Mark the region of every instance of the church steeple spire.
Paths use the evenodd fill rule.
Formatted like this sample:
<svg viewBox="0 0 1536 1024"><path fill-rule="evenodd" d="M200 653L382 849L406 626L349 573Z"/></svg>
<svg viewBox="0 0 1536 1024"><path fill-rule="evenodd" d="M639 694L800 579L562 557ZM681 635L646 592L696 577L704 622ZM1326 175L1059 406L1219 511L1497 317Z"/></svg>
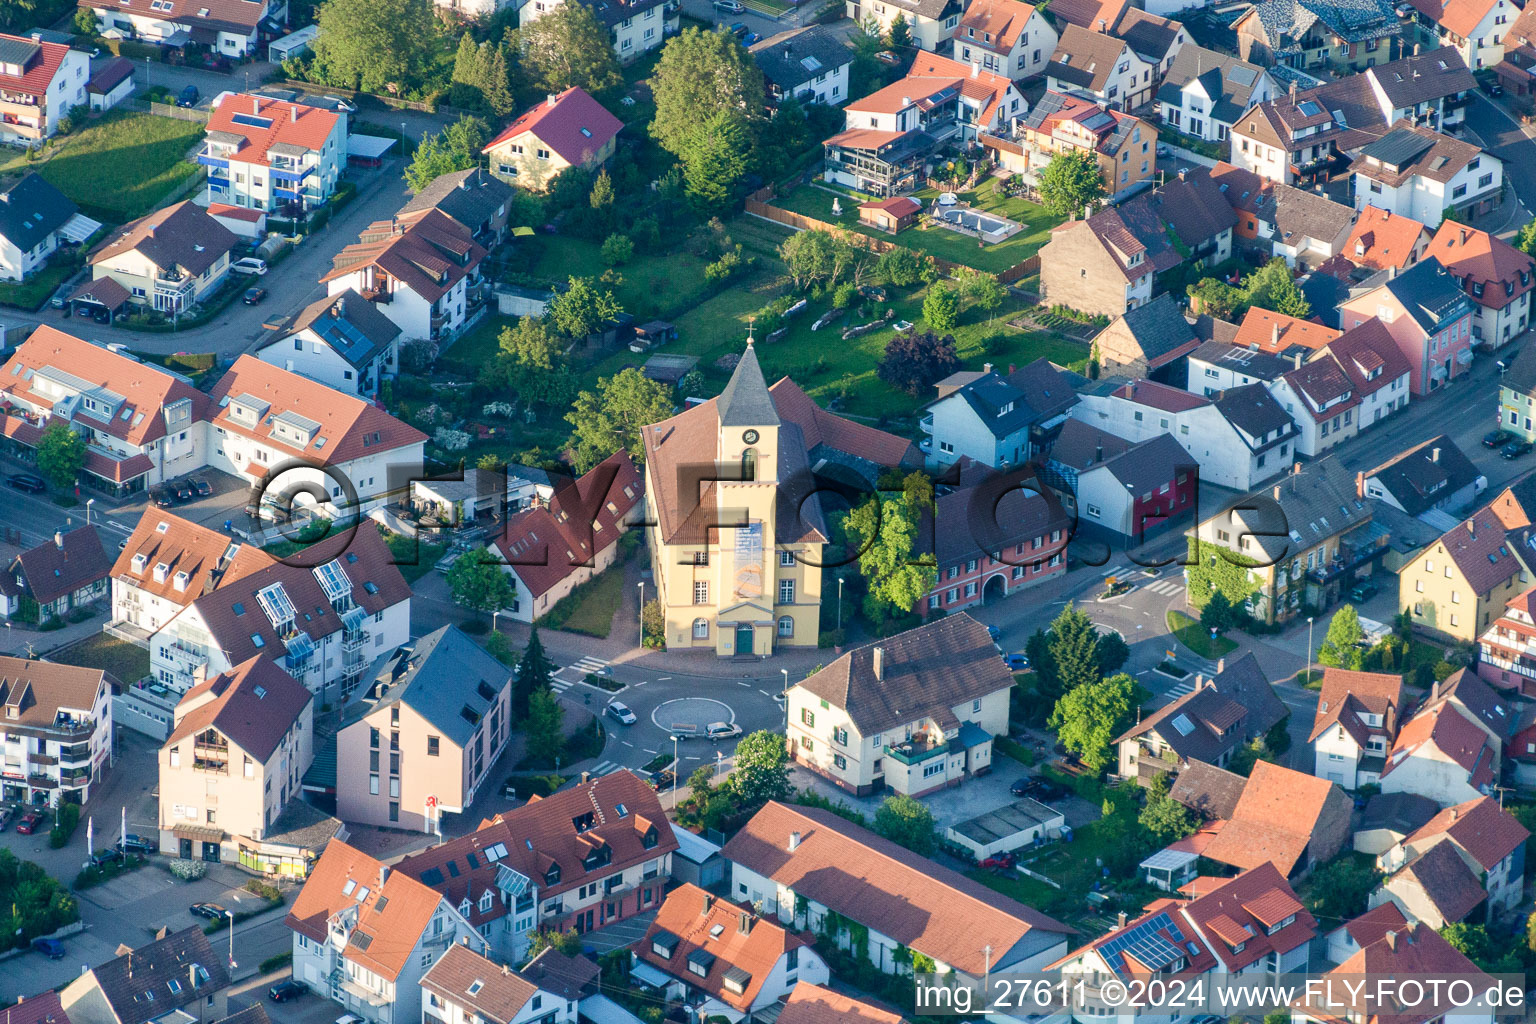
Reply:
<svg viewBox="0 0 1536 1024"><path fill-rule="evenodd" d="M739 426L746 427L778 427L780 422L756 355L750 324L745 350L726 387L715 402L721 427Z"/></svg>

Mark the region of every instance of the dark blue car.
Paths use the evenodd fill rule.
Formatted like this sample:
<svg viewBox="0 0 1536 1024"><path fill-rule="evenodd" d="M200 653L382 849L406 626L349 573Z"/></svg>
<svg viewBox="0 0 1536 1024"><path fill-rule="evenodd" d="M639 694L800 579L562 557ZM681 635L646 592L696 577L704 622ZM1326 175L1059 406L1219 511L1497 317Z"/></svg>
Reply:
<svg viewBox="0 0 1536 1024"><path fill-rule="evenodd" d="M195 106L200 98L200 93L195 85L188 85L178 94L176 105L180 107L191 107Z"/></svg>
<svg viewBox="0 0 1536 1024"><path fill-rule="evenodd" d="M34 950L43 954L52 960L62 959L66 953L65 948L61 942L56 939L40 937L33 940L32 946Z"/></svg>

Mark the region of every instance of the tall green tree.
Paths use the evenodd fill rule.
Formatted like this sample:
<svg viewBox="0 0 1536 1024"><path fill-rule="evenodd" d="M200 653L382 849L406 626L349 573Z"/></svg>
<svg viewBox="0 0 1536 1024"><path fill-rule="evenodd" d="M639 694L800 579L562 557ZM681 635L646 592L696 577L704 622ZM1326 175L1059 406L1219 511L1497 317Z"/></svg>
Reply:
<svg viewBox="0 0 1536 1024"><path fill-rule="evenodd" d="M454 601L462 606L481 612L489 612L510 606L516 595L508 575L497 558L485 546L465 552L456 559L444 574Z"/></svg>
<svg viewBox="0 0 1536 1024"><path fill-rule="evenodd" d="M897 13L890 24L887 39L888 45L892 48L904 48L912 45L912 39L911 28L903 13Z"/></svg>
<svg viewBox="0 0 1536 1024"><path fill-rule="evenodd" d="M1086 151L1074 149L1054 156L1039 175L1039 190L1042 206L1060 218L1075 218L1083 216L1085 208L1102 201L1106 194L1097 163Z"/></svg>
<svg viewBox="0 0 1536 1024"><path fill-rule="evenodd" d="M1115 753L1112 741L1129 722L1134 707L1135 681L1128 675L1121 673L1108 678L1086 683L1067 690L1057 703L1049 723L1068 750L1075 752L1087 768L1096 775L1114 763Z"/></svg>
<svg viewBox="0 0 1536 1024"><path fill-rule="evenodd" d="M556 295L548 304L546 315L556 328L569 338L580 339L595 333L622 311L611 291L599 289L590 278L569 277L567 289Z"/></svg>
<svg viewBox="0 0 1536 1024"><path fill-rule="evenodd" d="M899 794L885 799L876 811L873 822L873 830L879 835L922 856L930 856L936 847L935 818L927 806L907 795Z"/></svg>
<svg viewBox="0 0 1536 1024"><path fill-rule="evenodd" d="M622 74L612 47L609 30L599 22L588 4L563 3L519 29L522 48L522 65L533 87L544 93L559 93L578 86L597 97L622 85Z"/></svg>
<svg viewBox="0 0 1536 1024"><path fill-rule="evenodd" d="M1528 223L1520 229L1515 244L1516 248L1528 255L1536 255L1536 220Z"/></svg>
<svg viewBox="0 0 1536 1024"><path fill-rule="evenodd" d="M558 666L546 654L536 624L531 630L529 641L518 663L515 675L512 699L514 719L522 720L528 713L530 699L534 693L550 689L552 677Z"/></svg>
<svg viewBox="0 0 1536 1024"><path fill-rule="evenodd" d="M467 110L483 110L486 106L485 88L486 84L486 70L482 58L482 48L467 30L461 37L450 80L450 101L453 106Z"/></svg>
<svg viewBox="0 0 1536 1024"><path fill-rule="evenodd" d="M636 461L644 459L640 432L646 425L659 422L672 414L671 390L664 384L648 379L636 367L628 367L611 377L599 379L597 391L580 391L565 418L574 428L572 442L576 468L582 473L619 450L627 450Z"/></svg>
<svg viewBox="0 0 1536 1024"><path fill-rule="evenodd" d="M321 83L373 93L402 95L425 85L444 51L443 41L438 31L431 0L326 0L318 9L319 34L312 44L311 77Z"/></svg>
<svg viewBox="0 0 1536 1024"><path fill-rule="evenodd" d="M1290 269L1282 258L1275 257L1244 280L1247 305L1256 306L1304 320L1312 314L1310 304L1297 286Z"/></svg>
<svg viewBox="0 0 1536 1024"><path fill-rule="evenodd" d="M1352 670L1360 670L1364 651L1359 646L1365 635L1357 612L1352 605L1342 604L1331 619L1324 641L1318 651L1318 661L1326 666Z"/></svg>
<svg viewBox="0 0 1536 1024"><path fill-rule="evenodd" d="M565 739L563 731L564 710L550 689L535 690L530 698L527 717L524 722L527 755L539 767L553 767L556 761L563 753L565 746Z"/></svg>
<svg viewBox="0 0 1536 1024"><path fill-rule="evenodd" d="M493 386L508 386L526 403L548 406L565 406L574 397L576 389L575 377L564 354L567 343L546 317L524 316L511 326L502 328L498 338L498 355L482 369L481 382Z"/></svg>
<svg viewBox="0 0 1536 1024"><path fill-rule="evenodd" d="M84 437L73 431L62 419L54 419L44 430L36 447L36 463L38 468L51 483L60 488L67 488L74 484L86 461L87 449Z"/></svg>
<svg viewBox="0 0 1536 1024"><path fill-rule="evenodd" d="M650 79L656 111L649 130L662 147L681 159L686 167L689 162L688 153L706 142L696 127L723 112L743 119L754 133L766 107L763 74L733 33L710 31L691 26L666 43Z"/></svg>
<svg viewBox="0 0 1536 1024"><path fill-rule="evenodd" d="M956 290L941 282L935 282L930 288L923 304L923 318L933 332L949 332L957 325L960 301Z"/></svg>
<svg viewBox="0 0 1536 1024"><path fill-rule="evenodd" d="M708 212L722 211L734 204L753 165L754 137L747 118L741 112L721 110L696 124L682 153L678 154L682 163L687 194L699 209Z"/></svg>
<svg viewBox="0 0 1536 1024"><path fill-rule="evenodd" d="M511 81L512 71L505 51L502 47L487 43L489 55L485 63L484 86L484 102L497 117L506 118L516 110L517 105Z"/></svg>
<svg viewBox="0 0 1536 1024"><path fill-rule="evenodd" d="M1344 855L1317 868L1308 889L1307 906L1309 911L1322 920L1343 921L1352 919L1366 910L1370 894L1376 887L1382 876L1370 862Z"/></svg>
<svg viewBox="0 0 1536 1024"><path fill-rule="evenodd" d="M1234 607L1223 592L1216 590L1201 611L1200 618L1201 625L1208 630L1214 630L1218 636L1225 633L1237 624L1237 616Z"/></svg>
<svg viewBox="0 0 1536 1024"><path fill-rule="evenodd" d="M1193 834L1197 827L1194 814L1186 807L1174 800L1168 795L1169 781L1167 772L1157 775L1148 791L1146 802L1139 816L1139 822L1159 844L1166 845Z"/></svg>
<svg viewBox="0 0 1536 1024"><path fill-rule="evenodd" d="M413 193L419 193L440 175L476 167L487 136L488 128L484 121L469 115L461 115L459 119L433 135L424 136L405 171L407 183Z"/></svg>
<svg viewBox="0 0 1536 1024"><path fill-rule="evenodd" d="M789 757L784 736L775 730L760 730L748 734L739 741L736 751L734 768L726 784L744 802L749 804L769 800L783 800L791 791L789 779Z"/></svg>
<svg viewBox="0 0 1536 1024"><path fill-rule="evenodd" d="M1098 650L1099 634L1092 620L1086 614L1068 604L1052 623L1049 635L1049 648L1061 694L1069 694L1075 689L1096 682L1102 678Z"/></svg>
<svg viewBox="0 0 1536 1024"><path fill-rule="evenodd" d="M918 530L923 520L921 511L911 507L907 495L887 498L877 493L848 514L844 523L850 542L858 552L858 565L868 587L868 594L879 610L893 609L898 614L910 613L929 592L937 580L937 571L931 560L920 557L916 547Z"/></svg>

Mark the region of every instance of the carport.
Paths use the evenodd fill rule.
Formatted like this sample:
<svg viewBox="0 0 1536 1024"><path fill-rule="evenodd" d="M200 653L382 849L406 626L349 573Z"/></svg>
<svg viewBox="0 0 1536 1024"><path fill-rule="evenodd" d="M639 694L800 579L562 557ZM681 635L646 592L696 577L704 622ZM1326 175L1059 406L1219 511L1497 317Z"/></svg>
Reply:
<svg viewBox="0 0 1536 1024"><path fill-rule="evenodd" d="M96 317L101 312L113 318L132 299L127 289L113 278L106 277L82 283L68 298L69 310L76 316Z"/></svg>
<svg viewBox="0 0 1536 1024"><path fill-rule="evenodd" d="M1015 851L1059 835L1065 824L1065 816L1060 812L1035 800L1026 798L950 826L946 831L946 838L969 851L976 860L980 861L999 853Z"/></svg>

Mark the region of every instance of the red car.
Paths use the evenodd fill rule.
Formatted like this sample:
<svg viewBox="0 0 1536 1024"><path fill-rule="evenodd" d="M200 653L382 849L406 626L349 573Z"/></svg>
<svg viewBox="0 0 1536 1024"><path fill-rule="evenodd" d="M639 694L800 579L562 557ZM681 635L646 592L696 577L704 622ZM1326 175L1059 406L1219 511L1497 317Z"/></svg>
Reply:
<svg viewBox="0 0 1536 1024"><path fill-rule="evenodd" d="M23 834L34 834L44 821L44 813L34 810L29 812L21 818L16 827L17 832Z"/></svg>
<svg viewBox="0 0 1536 1024"><path fill-rule="evenodd" d="M1016 863L1016 858L1013 852L1004 852L990 857L980 862L981 869L995 870L1004 870L1013 868Z"/></svg>

